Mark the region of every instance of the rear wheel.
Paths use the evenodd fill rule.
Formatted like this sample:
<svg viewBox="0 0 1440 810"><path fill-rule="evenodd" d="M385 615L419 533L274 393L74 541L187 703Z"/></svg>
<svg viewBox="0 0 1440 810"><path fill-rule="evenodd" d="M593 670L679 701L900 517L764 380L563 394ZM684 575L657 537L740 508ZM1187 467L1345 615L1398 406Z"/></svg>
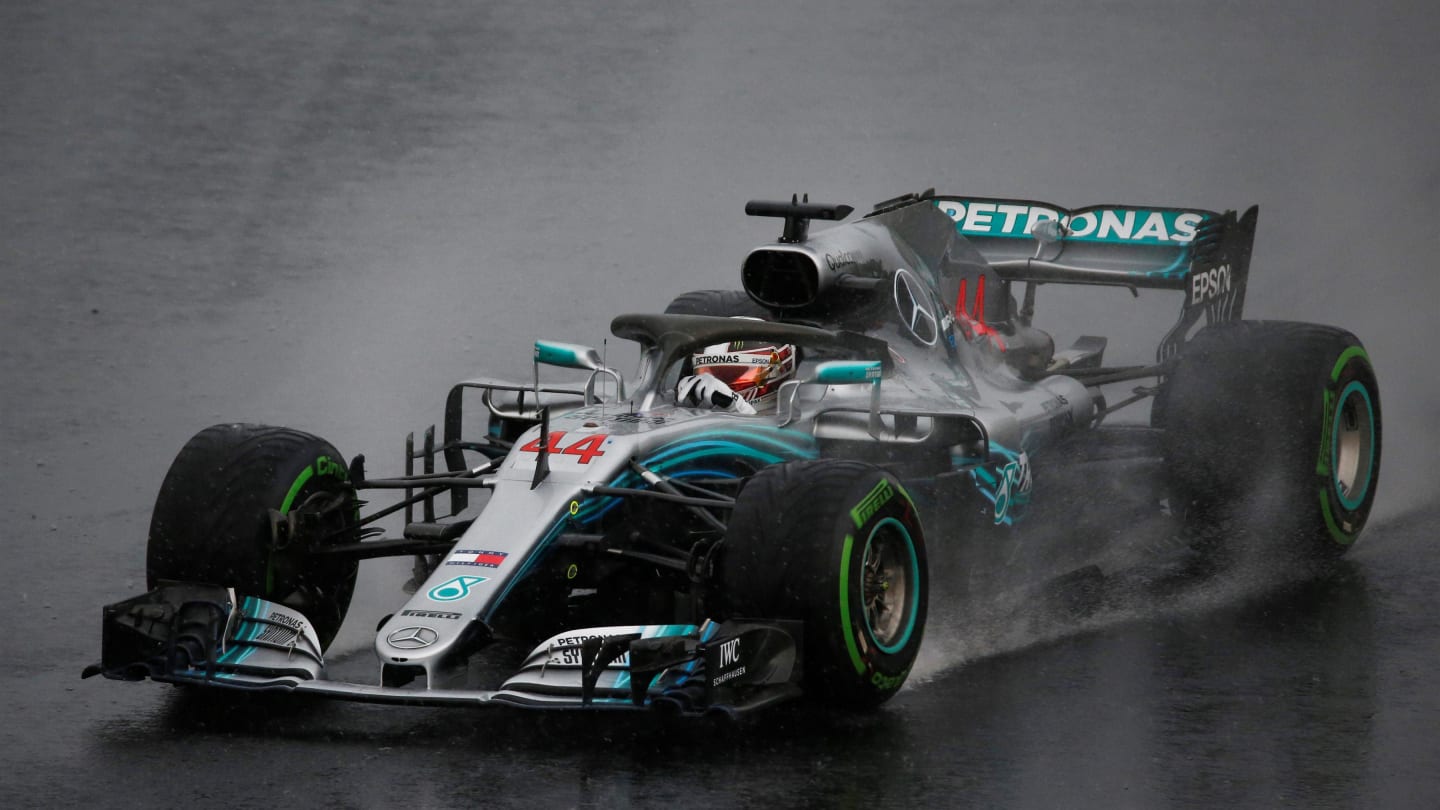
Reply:
<svg viewBox="0 0 1440 810"><path fill-rule="evenodd" d="M1376 374L1362 345L1351 333L1335 328L1304 323L1243 321L1221 324L1202 331L1186 347L1167 385L1164 416L1166 461L1189 514L1203 522L1208 533L1258 550L1275 549L1323 559L1343 554L1356 542L1373 506L1380 464L1381 414Z"/></svg>
<svg viewBox="0 0 1440 810"><path fill-rule="evenodd" d="M725 317L743 316L770 320L773 316L771 312L751 299L746 292L731 290L699 290L685 293L675 298L665 309L665 314L704 315L708 316Z"/></svg>
<svg viewBox="0 0 1440 810"><path fill-rule="evenodd" d="M923 530L913 502L894 475L858 461L831 460L778 464L753 475L740 494L725 539L719 567L730 617L801 620L804 624L803 662L806 694L857 708L878 705L892 696L906 680L921 643L927 611L928 571Z"/></svg>
<svg viewBox="0 0 1440 810"><path fill-rule="evenodd" d="M343 622L354 588L358 565L355 561L315 557L309 553L318 542L333 544L356 541L355 531L342 531L353 522L357 502L342 455L329 443L311 434L285 428L238 424L212 426L195 435L180 451L165 477L154 508L147 551L147 586L152 589L163 581L192 582L234 587L238 593L256 596L293 607L309 618L323 646L328 646ZM272 509L286 526L276 532Z"/></svg>

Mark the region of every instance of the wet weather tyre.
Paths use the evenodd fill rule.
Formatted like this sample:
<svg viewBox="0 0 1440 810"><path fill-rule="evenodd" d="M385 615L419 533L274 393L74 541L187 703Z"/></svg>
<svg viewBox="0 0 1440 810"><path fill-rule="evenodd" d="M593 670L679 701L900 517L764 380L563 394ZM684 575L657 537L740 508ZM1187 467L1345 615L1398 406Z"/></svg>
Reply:
<svg viewBox="0 0 1440 810"><path fill-rule="evenodd" d="M1353 546L1368 518L1376 495L1381 453L1381 408L1376 376L1366 351L1355 336L1338 328L1302 323L1239 320L1202 330L1185 348L1166 386L1164 449L1168 471L1184 501L1186 514L1221 527L1220 533L1253 550L1274 551L1316 559L1336 558Z"/></svg>
<svg viewBox="0 0 1440 810"><path fill-rule="evenodd" d="M893 696L908 676L920 646L926 619L928 595L928 570L923 528L911 497L892 474L866 463L834 459L780 464L763 469L744 484L729 524L719 566L729 615L736 618L801 620L805 629L802 659L805 693L828 704L860 708L874 707Z"/></svg>
<svg viewBox="0 0 1440 810"><path fill-rule="evenodd" d="M354 589L358 565L354 560L319 558L308 553L317 542L336 544L357 541L356 531L343 532L352 523L357 503L343 458L331 443L307 433L286 428L241 424L216 425L199 432L181 449L164 479L153 511L147 550L147 587L153 588L165 581L202 583L233 587L239 595L256 596L300 610L311 622L323 646L328 646L343 623ZM315 513L303 532L276 542L272 511L286 517L302 509Z"/></svg>
<svg viewBox="0 0 1440 810"><path fill-rule="evenodd" d="M684 293L672 300L665 310L666 314L700 315L722 317L744 316L769 320L774 318L769 310L754 301L744 291L728 290L699 290Z"/></svg>

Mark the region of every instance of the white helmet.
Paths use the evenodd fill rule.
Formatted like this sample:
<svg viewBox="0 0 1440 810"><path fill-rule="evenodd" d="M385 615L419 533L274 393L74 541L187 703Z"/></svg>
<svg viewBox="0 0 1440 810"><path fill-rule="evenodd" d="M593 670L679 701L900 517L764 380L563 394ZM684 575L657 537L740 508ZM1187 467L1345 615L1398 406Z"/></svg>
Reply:
<svg viewBox="0 0 1440 810"><path fill-rule="evenodd" d="M721 381L758 411L774 407L780 384L794 377L796 369L796 348L788 343L778 345L761 341L743 340L708 346L691 357L694 375L708 374Z"/></svg>

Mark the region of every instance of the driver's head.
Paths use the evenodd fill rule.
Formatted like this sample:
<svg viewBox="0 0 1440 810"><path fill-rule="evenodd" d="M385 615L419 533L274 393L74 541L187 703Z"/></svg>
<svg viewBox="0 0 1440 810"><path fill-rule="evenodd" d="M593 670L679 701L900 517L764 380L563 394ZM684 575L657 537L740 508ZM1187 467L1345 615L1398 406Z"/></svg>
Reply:
<svg viewBox="0 0 1440 810"><path fill-rule="evenodd" d="M796 368L796 348L789 344L775 344L758 341L734 341L706 347L691 357L694 374L708 374L723 382L758 411L773 408L780 385L794 376Z"/></svg>

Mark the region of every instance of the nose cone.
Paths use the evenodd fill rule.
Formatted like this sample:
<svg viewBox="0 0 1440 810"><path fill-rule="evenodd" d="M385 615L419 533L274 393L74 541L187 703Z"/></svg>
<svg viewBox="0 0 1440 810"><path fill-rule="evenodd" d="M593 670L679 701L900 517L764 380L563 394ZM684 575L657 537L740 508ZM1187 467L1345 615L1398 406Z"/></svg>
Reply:
<svg viewBox="0 0 1440 810"><path fill-rule="evenodd" d="M447 613L436 611L405 610L393 617L378 631L374 646L377 654L382 662L391 663L426 664L443 655L453 642L457 629L449 626L459 624L460 613Z"/></svg>

